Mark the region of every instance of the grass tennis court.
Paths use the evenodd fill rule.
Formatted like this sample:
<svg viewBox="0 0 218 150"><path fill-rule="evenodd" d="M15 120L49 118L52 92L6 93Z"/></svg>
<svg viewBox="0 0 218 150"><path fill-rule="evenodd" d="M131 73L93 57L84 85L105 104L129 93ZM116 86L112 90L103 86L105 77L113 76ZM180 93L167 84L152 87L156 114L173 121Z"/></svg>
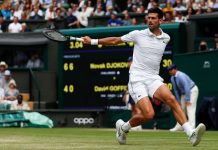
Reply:
<svg viewBox="0 0 218 150"><path fill-rule="evenodd" d="M162 131L158 130L154 131L153 130L133 131L132 130L128 137L127 145L119 145L115 139L115 129L103 129L99 128L95 129L79 128L55 128L51 129L33 128L0 128L0 150L218 150L218 131L207 131L203 138L203 141L196 147L192 147L188 140L186 138L184 132L171 133L166 130Z"/></svg>

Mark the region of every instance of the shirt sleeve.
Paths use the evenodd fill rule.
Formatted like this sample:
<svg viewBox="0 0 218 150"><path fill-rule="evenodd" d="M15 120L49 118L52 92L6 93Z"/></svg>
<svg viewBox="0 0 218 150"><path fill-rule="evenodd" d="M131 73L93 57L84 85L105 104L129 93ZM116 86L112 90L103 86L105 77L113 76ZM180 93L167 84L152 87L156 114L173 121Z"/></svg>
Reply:
<svg viewBox="0 0 218 150"><path fill-rule="evenodd" d="M131 32L129 32L129 33L122 36L121 39L123 42L135 42L136 40L137 35L138 31L139 30L135 30Z"/></svg>

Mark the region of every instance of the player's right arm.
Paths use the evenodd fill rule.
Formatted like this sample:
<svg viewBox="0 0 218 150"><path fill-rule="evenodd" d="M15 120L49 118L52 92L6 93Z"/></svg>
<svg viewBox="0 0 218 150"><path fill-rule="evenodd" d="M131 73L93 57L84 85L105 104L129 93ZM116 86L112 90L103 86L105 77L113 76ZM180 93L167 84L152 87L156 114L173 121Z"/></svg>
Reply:
<svg viewBox="0 0 218 150"><path fill-rule="evenodd" d="M83 41L84 39L83 43L86 44L98 45L96 44L95 43L97 42L99 44L106 45L116 45L124 42L121 40L121 37L109 37L105 38L97 39L92 39L88 36L82 37ZM93 43L93 40L95 40L94 43L95 44L91 44Z"/></svg>

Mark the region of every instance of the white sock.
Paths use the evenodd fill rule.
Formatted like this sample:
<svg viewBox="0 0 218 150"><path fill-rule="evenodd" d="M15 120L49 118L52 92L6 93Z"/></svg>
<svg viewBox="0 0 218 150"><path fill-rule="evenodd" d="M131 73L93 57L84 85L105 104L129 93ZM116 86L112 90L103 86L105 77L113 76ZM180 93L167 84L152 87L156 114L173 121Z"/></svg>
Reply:
<svg viewBox="0 0 218 150"><path fill-rule="evenodd" d="M189 123L187 122L182 125L182 126L184 129L185 133L189 136L190 136L193 130Z"/></svg>
<svg viewBox="0 0 218 150"><path fill-rule="evenodd" d="M129 121L125 123L124 123L121 128L124 132L128 132L131 128L131 126L129 122Z"/></svg>

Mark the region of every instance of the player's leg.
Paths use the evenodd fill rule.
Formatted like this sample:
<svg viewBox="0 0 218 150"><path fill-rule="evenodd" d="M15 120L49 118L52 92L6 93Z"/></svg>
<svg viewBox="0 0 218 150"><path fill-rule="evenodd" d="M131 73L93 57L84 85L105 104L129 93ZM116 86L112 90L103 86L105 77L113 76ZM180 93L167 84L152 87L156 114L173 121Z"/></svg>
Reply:
<svg viewBox="0 0 218 150"><path fill-rule="evenodd" d="M196 86L192 88L191 91L190 102L191 104L187 106L187 114L189 122L191 126L191 127L195 128L196 120L196 108L198 96L198 92L199 94L197 86Z"/></svg>
<svg viewBox="0 0 218 150"><path fill-rule="evenodd" d="M185 95L181 95L180 105L184 113L186 114L186 102ZM174 128L170 129L171 132L179 131L183 131L183 127L177 122Z"/></svg>
<svg viewBox="0 0 218 150"><path fill-rule="evenodd" d="M168 88L165 84L164 84L160 86L156 91L153 96L155 98L159 99L170 106L173 112L176 119L179 123L179 124L183 124L187 122L187 119L185 115L180 106L175 97Z"/></svg>
<svg viewBox="0 0 218 150"><path fill-rule="evenodd" d="M137 114L141 114L141 111L136 104L131 104L132 116L133 116ZM131 130L136 131L142 130L142 125L137 125L139 126L133 127L132 126Z"/></svg>
<svg viewBox="0 0 218 150"><path fill-rule="evenodd" d="M141 113L138 113L133 116L132 117L129 121L129 122L132 128L133 127L134 127L146 122L151 121L149 120L153 119L155 112L154 114L154 110L149 98L147 97L146 97L142 98L142 99L138 101L136 105L139 110L140 108Z"/></svg>
<svg viewBox="0 0 218 150"><path fill-rule="evenodd" d="M140 109L141 113L134 114L129 121L125 122L123 120L119 119L116 123L116 137L119 143L121 144L125 144L126 142L126 134L131 128L142 124L143 123L152 119L154 115L154 112L153 107L148 97L147 87L146 87L144 83L140 82L131 82L131 79L128 85L129 92L135 103L136 103L136 107Z"/></svg>
<svg viewBox="0 0 218 150"><path fill-rule="evenodd" d="M190 125L187 121L187 119L184 113L173 95L166 85L163 84L163 85L158 88L154 94L153 97L161 100L170 106L172 110L177 121L181 124L184 129L184 130L188 136L190 141L194 147L195 146L198 145L201 140L201 138L203 135L206 129L204 124L200 124L193 130Z"/></svg>

